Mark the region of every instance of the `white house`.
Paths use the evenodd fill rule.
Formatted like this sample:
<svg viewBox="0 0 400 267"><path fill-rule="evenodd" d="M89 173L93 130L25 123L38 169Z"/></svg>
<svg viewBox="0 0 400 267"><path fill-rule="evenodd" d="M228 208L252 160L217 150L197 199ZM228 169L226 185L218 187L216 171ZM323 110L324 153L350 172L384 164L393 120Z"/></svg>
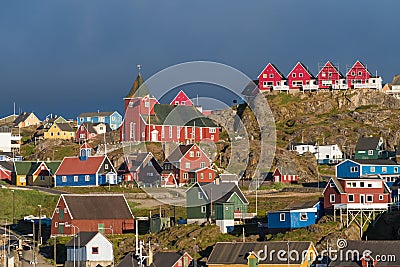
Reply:
<svg viewBox="0 0 400 267"><path fill-rule="evenodd" d="M0 130L0 151L3 152L11 152L15 150L19 151L20 147L21 136L19 135L13 135L10 128L1 127Z"/></svg>
<svg viewBox="0 0 400 267"><path fill-rule="evenodd" d="M288 148L288 149L292 151L296 151L299 155L303 155L304 153L309 152L315 155L318 164L335 164L339 162L343 159L343 154L338 145L337 144L329 145L319 145L313 141L309 143L291 143Z"/></svg>
<svg viewBox="0 0 400 267"><path fill-rule="evenodd" d="M321 164L335 164L343 160L343 154L337 144L333 144L335 145L327 145L317 146L315 155L318 163Z"/></svg>
<svg viewBox="0 0 400 267"><path fill-rule="evenodd" d="M75 236L66 244L67 254L67 261L65 262L65 266L95 267L100 266L106 266L113 265L113 248L112 244L104 235L99 232L80 232Z"/></svg>

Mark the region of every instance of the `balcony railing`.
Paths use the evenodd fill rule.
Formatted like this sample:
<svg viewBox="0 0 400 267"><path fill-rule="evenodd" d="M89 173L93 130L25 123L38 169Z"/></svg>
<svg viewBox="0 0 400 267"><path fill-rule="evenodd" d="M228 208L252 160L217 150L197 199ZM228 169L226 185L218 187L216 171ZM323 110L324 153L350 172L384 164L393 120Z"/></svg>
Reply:
<svg viewBox="0 0 400 267"><path fill-rule="evenodd" d="M357 83L352 85L356 89L377 89L379 88L379 84L377 83L367 83L361 84Z"/></svg>
<svg viewBox="0 0 400 267"><path fill-rule="evenodd" d="M335 89L341 90L341 89L345 90L348 89L348 85L346 84L336 84L332 85L332 88Z"/></svg>
<svg viewBox="0 0 400 267"><path fill-rule="evenodd" d="M289 86L285 85L281 85L277 86L273 86L273 90L280 91L287 91L289 90Z"/></svg>
<svg viewBox="0 0 400 267"><path fill-rule="evenodd" d="M349 203L345 204L334 204L334 208L337 209L350 209L377 210L386 210L389 208L389 204L385 203Z"/></svg>
<svg viewBox="0 0 400 267"><path fill-rule="evenodd" d="M304 85L302 86L303 90L318 90L318 85L312 84L307 84L309 85Z"/></svg>

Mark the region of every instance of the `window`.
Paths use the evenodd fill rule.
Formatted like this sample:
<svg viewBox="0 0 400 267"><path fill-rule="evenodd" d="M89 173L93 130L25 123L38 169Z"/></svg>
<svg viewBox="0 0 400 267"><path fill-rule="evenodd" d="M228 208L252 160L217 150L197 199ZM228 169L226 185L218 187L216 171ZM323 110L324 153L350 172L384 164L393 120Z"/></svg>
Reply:
<svg viewBox="0 0 400 267"><path fill-rule="evenodd" d="M200 173L200 178L203 179L204 179L204 173Z"/></svg>
<svg viewBox="0 0 400 267"><path fill-rule="evenodd" d="M78 182L78 176L74 176L74 182Z"/></svg>
<svg viewBox="0 0 400 267"><path fill-rule="evenodd" d="M307 221L308 219L307 213L303 212L301 212L300 215L300 221Z"/></svg>
<svg viewBox="0 0 400 267"><path fill-rule="evenodd" d="M184 176L183 178L186 180L188 179L188 173L184 173L183 177Z"/></svg>
<svg viewBox="0 0 400 267"><path fill-rule="evenodd" d="M92 247L92 254L99 254L99 248L97 247Z"/></svg>
<svg viewBox="0 0 400 267"><path fill-rule="evenodd" d="M354 167L350 167L350 172L355 173L353 172L358 172L358 166L352 166Z"/></svg>
<svg viewBox="0 0 400 267"><path fill-rule="evenodd" d="M280 213L280 221L285 221L285 213Z"/></svg>
<svg viewBox="0 0 400 267"><path fill-rule="evenodd" d="M173 132L173 127L171 126L169 126L169 138L172 138Z"/></svg>
<svg viewBox="0 0 400 267"><path fill-rule="evenodd" d="M353 182L352 185L352 187L356 187L356 182Z"/></svg>
<svg viewBox="0 0 400 267"><path fill-rule="evenodd" d="M194 157L194 151L190 151L190 157Z"/></svg>
<svg viewBox="0 0 400 267"><path fill-rule="evenodd" d="M89 175L85 175L85 181L90 181L90 176Z"/></svg>
<svg viewBox="0 0 400 267"><path fill-rule="evenodd" d="M58 226L58 222L55 222L55 225L54 225L56 229Z"/></svg>
<svg viewBox="0 0 400 267"><path fill-rule="evenodd" d="M370 182L369 184L368 182L367 187L372 188L372 184Z"/></svg>
<svg viewBox="0 0 400 267"><path fill-rule="evenodd" d="M148 108L150 107L150 104L147 100L144 104L145 107Z"/></svg>
<svg viewBox="0 0 400 267"><path fill-rule="evenodd" d="M175 105L179 105L179 101L175 101Z"/></svg>
<svg viewBox="0 0 400 267"><path fill-rule="evenodd" d="M351 73L351 76L355 76L355 72L353 70Z"/></svg>
<svg viewBox="0 0 400 267"><path fill-rule="evenodd" d="M348 201L350 202L354 202L354 194L349 194L348 197Z"/></svg>
<svg viewBox="0 0 400 267"><path fill-rule="evenodd" d="M216 128L209 128L209 133L216 133Z"/></svg>
<svg viewBox="0 0 400 267"><path fill-rule="evenodd" d="M394 172L397 173L398 173L398 167L394 167Z"/></svg>
<svg viewBox="0 0 400 267"><path fill-rule="evenodd" d="M268 78L268 74L263 74L262 77L264 78Z"/></svg>
<svg viewBox="0 0 400 267"><path fill-rule="evenodd" d="M67 177L66 176L62 176L62 182L67 182Z"/></svg>
<svg viewBox="0 0 400 267"><path fill-rule="evenodd" d="M56 211L56 213L59 213L59 208L57 206Z"/></svg>
<svg viewBox="0 0 400 267"><path fill-rule="evenodd" d="M205 162L201 162L200 164L200 168L205 168Z"/></svg>
<svg viewBox="0 0 400 267"><path fill-rule="evenodd" d="M370 167L370 172L375 172L375 167Z"/></svg>
<svg viewBox="0 0 400 267"><path fill-rule="evenodd" d="M274 78L274 74L270 74L269 76L270 78Z"/></svg>
<svg viewBox="0 0 400 267"><path fill-rule="evenodd" d="M326 73L324 72L322 72L322 77L326 77Z"/></svg>
<svg viewBox="0 0 400 267"><path fill-rule="evenodd" d="M373 150L368 150L368 155L373 155Z"/></svg>
<svg viewBox="0 0 400 267"><path fill-rule="evenodd" d="M335 201L335 194L330 194L330 203L334 203Z"/></svg>
<svg viewBox="0 0 400 267"><path fill-rule="evenodd" d="M115 121L116 118L114 117L112 117L112 121Z"/></svg>
<svg viewBox="0 0 400 267"><path fill-rule="evenodd" d="M211 181L212 177L212 173L209 173L209 178Z"/></svg>
<svg viewBox="0 0 400 267"><path fill-rule="evenodd" d="M379 200L383 201L382 200L384 199L383 196L384 195L379 195Z"/></svg>
<svg viewBox="0 0 400 267"><path fill-rule="evenodd" d="M180 133L181 129L178 125L177 130L177 137L179 140L180 136Z"/></svg>
<svg viewBox="0 0 400 267"><path fill-rule="evenodd" d="M303 77L303 73L299 73L299 77Z"/></svg>
<svg viewBox="0 0 400 267"><path fill-rule="evenodd" d="M206 213L206 206L201 206L201 213Z"/></svg>
<svg viewBox="0 0 400 267"><path fill-rule="evenodd" d="M186 162L185 164L185 168L188 169L190 169L190 162Z"/></svg>
<svg viewBox="0 0 400 267"><path fill-rule="evenodd" d="M368 195L366 196L367 202L373 202L373 196L372 195Z"/></svg>
<svg viewBox="0 0 400 267"><path fill-rule="evenodd" d="M358 71L358 76L362 76L362 72L360 71Z"/></svg>
<svg viewBox="0 0 400 267"><path fill-rule="evenodd" d="M41 175L43 176L40 176L40 180L43 181L45 180L45 176Z"/></svg>
<svg viewBox="0 0 400 267"><path fill-rule="evenodd" d="M387 172L387 168L386 167L382 167L382 172L385 173Z"/></svg>
<svg viewBox="0 0 400 267"><path fill-rule="evenodd" d="M198 192L198 199L203 199L203 193L202 192Z"/></svg>
<svg viewBox="0 0 400 267"><path fill-rule="evenodd" d="M107 171L109 166L108 165L108 164L105 164L104 167Z"/></svg>
<svg viewBox="0 0 400 267"><path fill-rule="evenodd" d="M292 76L294 79L296 77L296 73L293 73Z"/></svg>
<svg viewBox="0 0 400 267"><path fill-rule="evenodd" d="M364 182L360 182L360 187L364 187L365 185L365 183Z"/></svg>
<svg viewBox="0 0 400 267"><path fill-rule="evenodd" d="M211 135L211 140L214 140L214 135Z"/></svg>
<svg viewBox="0 0 400 267"><path fill-rule="evenodd" d="M328 77L332 77L332 72L329 72L328 75Z"/></svg>
<svg viewBox="0 0 400 267"><path fill-rule="evenodd" d="M196 153L196 157L200 157L200 151L197 151Z"/></svg>

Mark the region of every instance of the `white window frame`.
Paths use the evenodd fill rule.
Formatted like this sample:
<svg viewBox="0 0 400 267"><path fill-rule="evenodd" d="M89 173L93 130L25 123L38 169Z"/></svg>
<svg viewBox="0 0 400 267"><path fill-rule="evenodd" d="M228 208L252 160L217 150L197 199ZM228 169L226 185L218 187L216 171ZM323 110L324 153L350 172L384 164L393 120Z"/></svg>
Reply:
<svg viewBox="0 0 400 267"><path fill-rule="evenodd" d="M190 152L189 156L192 157L194 157L194 151L190 151Z"/></svg>
<svg viewBox="0 0 400 267"><path fill-rule="evenodd" d="M191 166L190 162L185 162L185 169L190 169L191 167Z"/></svg>
<svg viewBox="0 0 400 267"><path fill-rule="evenodd" d="M274 74L272 72L270 75L269 73L269 78L274 78Z"/></svg>
<svg viewBox="0 0 400 267"><path fill-rule="evenodd" d="M292 73L292 78L296 78L296 73Z"/></svg>
<svg viewBox="0 0 400 267"><path fill-rule="evenodd" d="M373 202L373 195L366 195L366 202L370 202L369 203ZM369 197L371 200L368 200Z"/></svg>
<svg viewBox="0 0 400 267"><path fill-rule="evenodd" d="M79 177L75 175L74 178L74 182L78 182L79 181Z"/></svg>
<svg viewBox="0 0 400 267"><path fill-rule="evenodd" d="M375 172L375 167L373 166L371 167L370 168L370 172Z"/></svg>
<svg viewBox="0 0 400 267"><path fill-rule="evenodd" d="M329 197L330 203L335 203L335 194L330 194L330 199Z"/></svg>
<svg viewBox="0 0 400 267"><path fill-rule="evenodd" d="M203 193L202 192L198 192L198 199L203 199Z"/></svg>
<svg viewBox="0 0 400 267"><path fill-rule="evenodd" d="M354 194L348 194L348 202L354 202L355 201ZM350 200L350 196L352 196L352 200Z"/></svg>
<svg viewBox="0 0 400 267"><path fill-rule="evenodd" d="M307 221L308 220L308 216L306 212L300 212L300 221ZM304 216L305 214L305 218L302 218L302 216Z"/></svg>
<svg viewBox="0 0 400 267"><path fill-rule="evenodd" d="M201 206L201 213L206 213L206 206Z"/></svg>
<svg viewBox="0 0 400 267"><path fill-rule="evenodd" d="M66 176L62 176L62 182L67 182L67 177Z"/></svg>
<svg viewBox="0 0 400 267"><path fill-rule="evenodd" d="M284 213L280 213L279 216L279 218L281 222L286 220L286 214Z"/></svg>
<svg viewBox="0 0 400 267"><path fill-rule="evenodd" d="M90 181L90 175L85 175L85 180L86 182Z"/></svg>
<svg viewBox="0 0 400 267"><path fill-rule="evenodd" d="M299 73L299 78L303 77L303 73Z"/></svg>
<svg viewBox="0 0 400 267"><path fill-rule="evenodd" d="M373 155L373 150L368 150L368 155L371 155L369 156Z"/></svg>
<svg viewBox="0 0 400 267"><path fill-rule="evenodd" d="M383 201L384 197L383 195L379 195L379 200L382 201Z"/></svg>
<svg viewBox="0 0 400 267"><path fill-rule="evenodd" d="M382 168L382 173L386 173L387 171L387 167L385 166L383 167Z"/></svg>

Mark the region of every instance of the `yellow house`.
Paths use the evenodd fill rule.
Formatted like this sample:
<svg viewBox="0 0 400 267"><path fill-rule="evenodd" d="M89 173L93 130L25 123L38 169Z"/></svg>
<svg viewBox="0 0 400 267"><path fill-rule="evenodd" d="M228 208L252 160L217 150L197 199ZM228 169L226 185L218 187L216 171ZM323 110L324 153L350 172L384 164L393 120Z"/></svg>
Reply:
<svg viewBox="0 0 400 267"><path fill-rule="evenodd" d="M69 123L54 123L48 130L44 132L44 139L57 139L70 140L74 140L75 138L75 132L73 128L71 127Z"/></svg>
<svg viewBox="0 0 400 267"><path fill-rule="evenodd" d="M269 242L218 242L214 247L208 259L207 266L212 267L219 267L223 266L228 267L300 267L309 267L317 258L318 254L312 242L304 241L279 241L275 242L271 241Z"/></svg>
<svg viewBox="0 0 400 267"><path fill-rule="evenodd" d="M41 122L34 113L30 113L24 112L18 116L13 122L13 124L15 127L22 128L32 126L36 126L40 124Z"/></svg>

